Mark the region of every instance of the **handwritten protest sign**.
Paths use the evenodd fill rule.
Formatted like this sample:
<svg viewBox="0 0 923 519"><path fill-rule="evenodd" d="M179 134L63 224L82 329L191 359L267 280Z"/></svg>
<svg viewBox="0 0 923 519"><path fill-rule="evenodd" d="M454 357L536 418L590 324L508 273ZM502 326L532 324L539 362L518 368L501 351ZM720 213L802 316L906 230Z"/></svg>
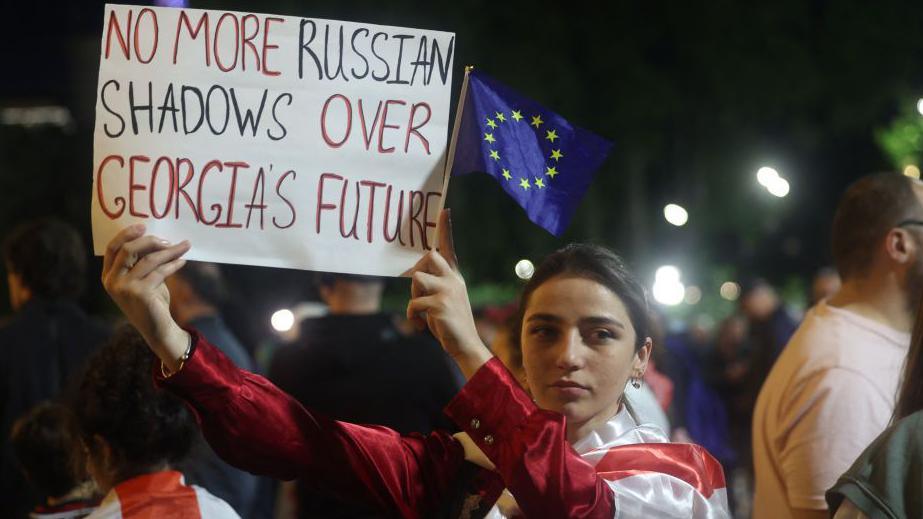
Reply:
<svg viewBox="0 0 923 519"><path fill-rule="evenodd" d="M101 254L114 234L131 223L144 222L150 233L171 241L188 239L194 244L189 259L364 274L399 275L431 248L442 190L454 45L452 33L315 19L220 11L107 5L102 36L94 142L92 222L95 252Z"/></svg>

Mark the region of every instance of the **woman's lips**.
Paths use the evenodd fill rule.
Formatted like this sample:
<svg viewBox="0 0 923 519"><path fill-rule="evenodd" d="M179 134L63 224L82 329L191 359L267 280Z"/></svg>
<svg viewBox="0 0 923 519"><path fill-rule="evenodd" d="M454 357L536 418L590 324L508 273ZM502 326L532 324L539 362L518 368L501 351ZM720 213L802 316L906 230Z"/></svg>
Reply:
<svg viewBox="0 0 923 519"><path fill-rule="evenodd" d="M589 394L589 388L573 381L569 381L561 380L550 385L552 391L565 398L572 399L583 397Z"/></svg>

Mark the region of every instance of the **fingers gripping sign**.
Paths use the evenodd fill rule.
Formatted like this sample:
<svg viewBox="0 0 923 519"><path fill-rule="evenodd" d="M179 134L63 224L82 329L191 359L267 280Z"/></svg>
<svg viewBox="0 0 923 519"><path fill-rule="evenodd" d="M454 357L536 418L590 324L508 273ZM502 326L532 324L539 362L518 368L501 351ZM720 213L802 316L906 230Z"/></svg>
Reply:
<svg viewBox="0 0 923 519"><path fill-rule="evenodd" d="M106 290L128 319L140 332L156 355L171 369L175 369L181 356L185 353L189 339L188 333L181 329L173 319L169 310L169 292L164 282L165 278L179 270L186 263L182 256L191 248L187 240L174 245L150 235L144 235L144 226L139 224L125 228L113 237L107 246L103 261L102 282Z"/></svg>
<svg viewBox="0 0 923 519"><path fill-rule="evenodd" d="M467 378L492 356L477 334L464 280L458 269L452 238L450 217L446 210L439 217L439 251L430 251L419 260L412 270L411 299L407 308L407 317L421 327L425 323L449 355L453 357Z"/></svg>

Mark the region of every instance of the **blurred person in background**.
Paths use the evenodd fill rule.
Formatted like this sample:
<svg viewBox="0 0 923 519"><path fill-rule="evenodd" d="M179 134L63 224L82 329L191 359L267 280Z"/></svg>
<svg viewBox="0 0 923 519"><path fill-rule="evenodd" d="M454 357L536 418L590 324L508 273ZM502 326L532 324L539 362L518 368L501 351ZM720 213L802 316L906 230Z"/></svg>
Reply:
<svg viewBox="0 0 923 519"><path fill-rule="evenodd" d="M753 412L759 393L775 362L797 328L797 323L785 307L775 288L764 279L754 278L744 283L740 300L740 313L746 320L746 341L737 345L739 354L735 363L726 371L728 386L734 386L733 400L734 412L733 436L732 443L736 446L740 462L741 476L745 478L748 490L753 487L754 469L751 461Z"/></svg>
<svg viewBox="0 0 923 519"><path fill-rule="evenodd" d="M835 268L831 267L823 267L815 275L812 281L811 292L811 297L809 307L812 307L821 301L828 299L836 294L840 289L842 282L840 277Z"/></svg>
<svg viewBox="0 0 923 519"><path fill-rule="evenodd" d="M838 204L832 227L832 253L843 284L835 296L812 307L771 371L761 391L754 414L753 446L756 481L754 518L827 517L827 505L823 494L887 425L893 413L900 374L907 352L914 312L923 293L923 183L900 174L879 174L862 178L849 187Z"/></svg>
<svg viewBox="0 0 923 519"><path fill-rule="evenodd" d="M706 369L709 373L708 378L720 396L727 411L727 421L728 439L731 451L729 458L722 461L729 479L729 501L735 514L740 517L749 517L752 509L752 497L754 480L751 451L752 397L746 390L748 383L747 377L750 365L749 327L748 320L742 314L732 314L719 323L715 337L714 348Z"/></svg>
<svg viewBox="0 0 923 519"><path fill-rule="evenodd" d="M923 472L923 306L919 308L914 326L910 349L891 425L868 446L846 472L825 495L831 515L836 519L897 518L903 519L923 517L923 495L921 491L920 477Z"/></svg>
<svg viewBox="0 0 923 519"><path fill-rule="evenodd" d="M88 516L99 504L97 489L86 469L87 460L80 441L75 418L71 409L62 403L42 402L14 423L10 440L17 460L25 477L37 495L41 497L41 502L28 516L33 519L78 519Z"/></svg>
<svg viewBox="0 0 923 519"><path fill-rule="evenodd" d="M43 219L21 224L7 236L3 245L3 259L7 274L10 302L15 314L0 329L0 437L3 441L0 457L0 510L15 517L28 512L38 503L37 496L32 493L15 462L9 438L13 421L40 402L54 398L64 391L72 375L79 371L84 360L104 342L109 333L107 326L88 316L75 302L83 290L87 259L87 251L77 231L69 225L53 219Z"/></svg>
<svg viewBox="0 0 923 519"><path fill-rule="evenodd" d="M708 368L711 351L711 333L704 320L693 319L681 330L666 334L662 341L665 356L666 374L674 384L673 399L670 408L670 416L673 427L672 440L679 442L693 442L704 446L725 466L733 457L728 436L728 420L725 404L720 395L712 388Z"/></svg>
<svg viewBox="0 0 923 519"><path fill-rule="evenodd" d="M744 284L740 299L740 311L748 319L750 355L751 360L748 376L750 383L749 391L754 402L761 386L775 361L799 325L786 308L774 287L764 279L756 278Z"/></svg>
<svg viewBox="0 0 923 519"><path fill-rule="evenodd" d="M515 317L518 308L515 303L505 305L495 306L490 305L477 307L472 309L476 327L480 338L487 345L492 345L498 339L496 335L509 326L509 320Z"/></svg>
<svg viewBox="0 0 923 519"><path fill-rule="evenodd" d="M249 354L227 325L220 311L227 298L227 289L219 266L213 263L197 262L188 262L181 270L166 279L166 284L170 291L170 312L180 326L196 328L213 344L220 349L240 368L253 372L254 364ZM214 453L201 434L197 434L190 453L178 466L191 484L199 485L228 503L242 516L249 517L268 515L268 511L256 510L256 506L268 507L273 499L258 500L260 490L259 479L255 476L230 466ZM271 486L264 486L267 492Z"/></svg>
<svg viewBox="0 0 923 519"><path fill-rule="evenodd" d="M498 357L501 361L523 388L529 391L523 363L519 332L520 327L518 316L518 309L516 309L514 314L508 317L496 330L493 341L489 345L493 354Z"/></svg>
<svg viewBox="0 0 923 519"><path fill-rule="evenodd" d="M300 335L294 344L277 349L271 363L268 378L304 405L341 421L381 424L404 433L425 432L450 426L442 411L461 386L461 376L450 360L429 335L406 336L396 325L394 317L380 310L385 280L376 277L339 274L320 274L316 277L320 296L329 309L328 315L303 319L300 323ZM301 518L367 517L373 515L364 507L346 498L330 496L316 490L316 481L305 479L297 482L296 515Z"/></svg>
<svg viewBox="0 0 923 519"><path fill-rule="evenodd" d="M198 517L220 519L233 519L239 517L229 505L203 488L185 483L182 473L175 469L176 465L189 451L195 438L195 423L189 411L179 399L165 391L155 388L151 381L152 371L160 365L146 347L143 339L133 327L126 325L116 331L112 339L91 358L73 401L74 412L89 461L87 466L98 487L105 497L88 519L119 519L128 517L177 518Z"/></svg>

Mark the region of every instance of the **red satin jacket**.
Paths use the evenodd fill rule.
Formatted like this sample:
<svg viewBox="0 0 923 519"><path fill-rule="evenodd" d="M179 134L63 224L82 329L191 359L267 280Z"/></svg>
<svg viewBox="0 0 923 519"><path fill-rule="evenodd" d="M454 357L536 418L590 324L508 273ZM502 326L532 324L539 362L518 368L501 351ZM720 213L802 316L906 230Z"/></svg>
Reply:
<svg viewBox="0 0 923 519"><path fill-rule="evenodd" d="M566 441L564 416L538 408L496 357L476 372L445 410L448 417L461 427L496 466L496 473L465 461L462 445L448 432L438 431L426 436L415 434L403 436L385 427L358 425L333 420L306 409L263 377L240 369L193 329L193 350L182 371L167 379L154 369L155 383L184 399L195 415L209 443L224 460L245 470L286 480L300 478L315 480L318 487L347 499L359 500L384 515L412 518L433 517L484 517L506 487L515 497L521 512L529 517L615 517L615 494L609 483ZM720 466L698 447L684 465L685 479L700 487L724 487ZM667 449L678 445L658 444ZM625 452L636 459L638 453Z"/></svg>

